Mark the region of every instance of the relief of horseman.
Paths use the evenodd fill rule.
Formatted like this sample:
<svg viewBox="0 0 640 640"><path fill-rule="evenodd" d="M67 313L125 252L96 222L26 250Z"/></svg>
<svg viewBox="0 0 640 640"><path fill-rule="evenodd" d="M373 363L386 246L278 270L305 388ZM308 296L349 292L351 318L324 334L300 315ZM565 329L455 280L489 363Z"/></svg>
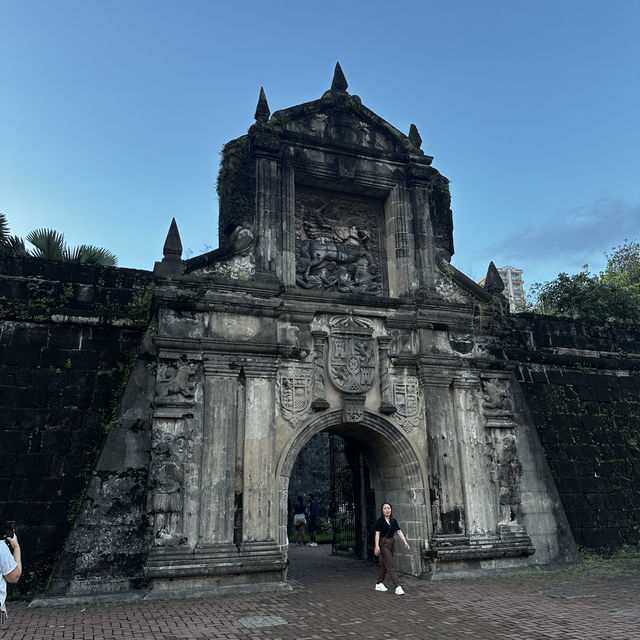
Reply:
<svg viewBox="0 0 640 640"><path fill-rule="evenodd" d="M304 240L301 247L301 256L305 261L306 267L304 273L304 278L309 279L312 270L324 263L330 262L346 264L353 263L364 257L370 265L374 265L374 259L367 245L368 237L363 239L362 245L356 245L344 243L340 243L330 238L324 237L319 238Z"/></svg>

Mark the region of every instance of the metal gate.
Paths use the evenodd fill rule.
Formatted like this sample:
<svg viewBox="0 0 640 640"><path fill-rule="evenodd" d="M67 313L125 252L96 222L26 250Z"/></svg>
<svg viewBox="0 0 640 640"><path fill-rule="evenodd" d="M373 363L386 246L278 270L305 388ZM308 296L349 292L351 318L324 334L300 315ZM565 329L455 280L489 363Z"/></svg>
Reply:
<svg viewBox="0 0 640 640"><path fill-rule="evenodd" d="M366 515L367 500L362 498L367 495L368 471L355 441L335 435L330 435L329 440L330 474L329 499L329 512L332 534L332 554L351 555L362 558L367 558Z"/></svg>

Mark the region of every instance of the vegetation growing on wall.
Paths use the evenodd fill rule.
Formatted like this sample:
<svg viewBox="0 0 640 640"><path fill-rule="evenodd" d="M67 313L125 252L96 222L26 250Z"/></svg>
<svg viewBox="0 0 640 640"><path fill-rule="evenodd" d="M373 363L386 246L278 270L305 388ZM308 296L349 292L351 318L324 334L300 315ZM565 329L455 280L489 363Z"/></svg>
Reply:
<svg viewBox="0 0 640 640"><path fill-rule="evenodd" d="M252 167L249 152L249 141L247 135L226 143L221 152L221 161L217 184L217 189L219 201L219 237L222 243L227 236L226 230L230 225L252 222L250 197L251 189Z"/></svg>

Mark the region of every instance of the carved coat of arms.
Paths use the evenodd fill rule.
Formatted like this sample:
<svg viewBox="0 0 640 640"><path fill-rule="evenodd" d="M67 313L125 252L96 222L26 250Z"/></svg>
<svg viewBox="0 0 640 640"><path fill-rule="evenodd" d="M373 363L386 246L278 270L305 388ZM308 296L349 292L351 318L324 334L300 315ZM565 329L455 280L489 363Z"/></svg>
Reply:
<svg viewBox="0 0 640 640"><path fill-rule="evenodd" d="M376 370L375 349L375 342L369 326L362 321L351 317L344 319L335 319L335 328L329 337L328 367L331 380L336 387L345 393L363 393L370 389L374 382Z"/></svg>
<svg viewBox="0 0 640 640"><path fill-rule="evenodd" d="M399 382L395 382L393 386L394 400L396 411L393 415L393 418L404 431L408 433L420 424L420 404L418 392L418 382L405 379Z"/></svg>
<svg viewBox="0 0 640 640"><path fill-rule="evenodd" d="M312 398L311 389L311 373L308 369L290 368L281 373L280 379L280 401L284 418L294 427L297 427L304 418L309 410Z"/></svg>

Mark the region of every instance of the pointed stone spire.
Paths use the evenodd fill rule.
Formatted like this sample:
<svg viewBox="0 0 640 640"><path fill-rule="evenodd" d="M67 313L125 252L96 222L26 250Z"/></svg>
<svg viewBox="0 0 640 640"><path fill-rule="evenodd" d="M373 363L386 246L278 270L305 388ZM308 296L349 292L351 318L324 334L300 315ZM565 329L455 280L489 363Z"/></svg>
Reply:
<svg viewBox="0 0 640 640"><path fill-rule="evenodd" d="M420 149L422 144L422 139L420 135L416 125L412 123L410 126L409 134L408 135L409 139L412 144L416 149Z"/></svg>
<svg viewBox="0 0 640 640"><path fill-rule="evenodd" d="M181 259L182 249L183 249L180 236L175 218L173 218L163 248L163 261L175 261Z"/></svg>
<svg viewBox="0 0 640 640"><path fill-rule="evenodd" d="M502 296L505 287L502 279L493 261L491 261L485 278L484 289L489 293L495 296Z"/></svg>
<svg viewBox="0 0 640 640"><path fill-rule="evenodd" d="M161 262L155 262L154 269L154 275L161 277L171 277L182 274L184 270L184 266L181 259L183 249L180 236L175 218L173 218L163 247L163 258Z"/></svg>
<svg viewBox="0 0 640 640"><path fill-rule="evenodd" d="M270 110L264 89L261 87L258 101L254 118L257 122L264 123L269 119L270 115Z"/></svg>
<svg viewBox="0 0 640 640"><path fill-rule="evenodd" d="M348 84L341 67L339 62L337 62L335 67L331 90L346 91L348 87Z"/></svg>

